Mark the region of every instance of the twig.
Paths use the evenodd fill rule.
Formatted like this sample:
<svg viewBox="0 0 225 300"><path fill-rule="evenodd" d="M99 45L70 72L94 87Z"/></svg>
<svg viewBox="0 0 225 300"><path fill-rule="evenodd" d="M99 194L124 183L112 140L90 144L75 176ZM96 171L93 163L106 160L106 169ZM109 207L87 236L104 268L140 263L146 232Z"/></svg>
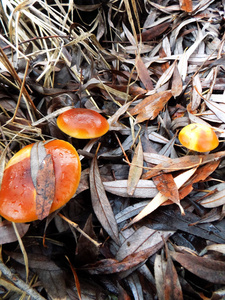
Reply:
<svg viewBox="0 0 225 300"><path fill-rule="evenodd" d="M97 242L88 235L81 229L80 228L78 224L74 222L73 222L60 213L58 213L58 217L59 216L64 220L70 225L72 226L79 232L84 236L96 246L98 247L102 244Z"/></svg>
<svg viewBox="0 0 225 300"><path fill-rule="evenodd" d="M8 279L14 283L14 284L28 295L33 299L36 300L45 300L47 299L43 297L35 290L22 280L16 275L12 273L10 269L1 261L0 262L0 270L6 277Z"/></svg>

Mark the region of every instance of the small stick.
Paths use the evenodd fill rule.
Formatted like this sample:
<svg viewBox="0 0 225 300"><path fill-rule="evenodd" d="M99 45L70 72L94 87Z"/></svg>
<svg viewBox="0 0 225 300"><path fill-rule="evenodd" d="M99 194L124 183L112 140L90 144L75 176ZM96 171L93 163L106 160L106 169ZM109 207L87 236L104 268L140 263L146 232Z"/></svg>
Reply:
<svg viewBox="0 0 225 300"><path fill-rule="evenodd" d="M64 220L70 225L73 227L84 236L96 246L98 247L101 246L101 243L99 243L93 239L88 235L81 229L80 228L78 224L70 220L60 213L58 213L58 217L59 216Z"/></svg>
<svg viewBox="0 0 225 300"><path fill-rule="evenodd" d="M16 286L23 291L28 295L34 300L46 300L46 298L42 297L36 290L31 287L17 276L18 275L13 274L9 268L0 260L0 270L4 276L12 282Z"/></svg>

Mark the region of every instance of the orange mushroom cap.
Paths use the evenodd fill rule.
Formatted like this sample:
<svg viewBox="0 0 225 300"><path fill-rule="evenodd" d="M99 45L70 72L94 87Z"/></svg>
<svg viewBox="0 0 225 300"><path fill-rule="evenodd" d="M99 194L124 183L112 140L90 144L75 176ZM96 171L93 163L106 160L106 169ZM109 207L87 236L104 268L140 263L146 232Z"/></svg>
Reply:
<svg viewBox="0 0 225 300"><path fill-rule="evenodd" d="M178 137L181 144L187 148L191 150L197 151L200 152L206 152L210 151L214 149L218 146L219 142L217 135L215 133L211 127L203 124L194 123L186 126L181 130Z"/></svg>
<svg viewBox="0 0 225 300"><path fill-rule="evenodd" d="M0 214L7 220L15 222L30 222L38 219L36 212L36 190L33 183L31 175L31 165L30 158L31 150L34 144L26 146L14 155L5 168L2 181L0 193ZM51 206L50 213L58 209L67 203L72 197L74 195L79 184L81 172L81 166L78 154L74 147L70 144L61 140L53 140L45 144L46 153L51 155L52 159L55 176L55 195Z"/></svg>
<svg viewBox="0 0 225 300"><path fill-rule="evenodd" d="M109 125L106 119L102 115L95 111L89 109L81 108L73 108L59 115L57 119L57 124L60 129L67 134L73 137L80 139L85 139L96 138L101 136L105 134L109 129Z"/></svg>

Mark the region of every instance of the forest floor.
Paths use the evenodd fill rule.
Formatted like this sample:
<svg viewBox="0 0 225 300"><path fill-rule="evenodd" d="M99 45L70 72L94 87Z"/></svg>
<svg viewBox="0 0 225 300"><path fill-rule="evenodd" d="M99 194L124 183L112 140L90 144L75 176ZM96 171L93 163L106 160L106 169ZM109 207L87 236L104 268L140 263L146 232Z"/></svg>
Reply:
<svg viewBox="0 0 225 300"><path fill-rule="evenodd" d="M0 268L0 299L83 299L131 299L140 300L225 299L225 162L225 108L224 47L225 6L224 1L206 0L197 1L187 0L137 0L73 0L2 0L0 6L0 128L1 142L0 181L4 180L8 161L25 146L34 143L38 145L53 139L66 141L75 147L79 155L82 170L79 185L74 196L63 208L32 222L15 223L2 218L0 224L0 243L1 247ZM56 120L61 113L72 107L95 110L107 119L110 131L98 138L78 139L67 135L58 128ZM200 136L188 137L188 141L199 140L201 149L190 149L182 145L178 137L181 129L192 123L205 125L219 138L219 143L207 151L205 138L200 131ZM45 194L49 191L47 183L55 181L54 169L51 177L41 172L39 163L35 166L34 159L26 176L33 176L33 167L46 183L43 187ZM4 200L2 189L0 193L0 211ZM45 160L47 172L52 167Z"/></svg>

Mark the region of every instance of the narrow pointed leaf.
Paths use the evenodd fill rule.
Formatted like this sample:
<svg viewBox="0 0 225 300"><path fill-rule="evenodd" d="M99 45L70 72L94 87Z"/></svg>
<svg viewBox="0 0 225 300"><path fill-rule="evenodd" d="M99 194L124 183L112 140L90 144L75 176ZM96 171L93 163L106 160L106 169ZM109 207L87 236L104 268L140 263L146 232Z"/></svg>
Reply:
<svg viewBox="0 0 225 300"><path fill-rule="evenodd" d="M99 170L96 157L92 159L92 161L90 169L90 186L92 205L95 213L98 219L102 226L112 239L119 245L118 229L116 221L110 204L107 197L103 184L101 179Z"/></svg>
<svg viewBox="0 0 225 300"><path fill-rule="evenodd" d="M134 157L133 157L129 172L128 179L128 184L127 191L128 195L133 195L140 178L142 174L143 168L142 170L143 164L143 151L141 143L141 141L140 140L135 150Z"/></svg>
<svg viewBox="0 0 225 300"><path fill-rule="evenodd" d="M214 260L209 258L200 257L187 253L183 253L171 252L171 255L173 259L180 263L183 267L191 272L197 276L210 282L218 284L224 284L225 280L225 262L223 261Z"/></svg>
<svg viewBox="0 0 225 300"><path fill-rule="evenodd" d="M149 179L160 174L161 173L166 173L187 169L197 167L204 164L215 161L219 160L225 156L225 150L220 152L204 155L191 155L173 159L169 159L166 161L154 167L149 171L144 174L143 173L142 179Z"/></svg>
<svg viewBox="0 0 225 300"><path fill-rule="evenodd" d="M129 226L139 221L149 214L155 210L161 205L169 199L163 195L159 192L139 214L129 223ZM195 173L196 169L197 168L193 168L181 174L174 178L176 184L178 189Z"/></svg>
<svg viewBox="0 0 225 300"><path fill-rule="evenodd" d="M52 158L50 154L48 154L44 159L41 164L38 171L36 182L36 213L39 219L41 220L49 215L49 212L53 202L55 193L55 176L53 162Z"/></svg>
<svg viewBox="0 0 225 300"><path fill-rule="evenodd" d="M140 56L137 56L135 65L137 69L138 75L140 78L143 84L147 90L153 90L154 87L147 68L142 60Z"/></svg>

